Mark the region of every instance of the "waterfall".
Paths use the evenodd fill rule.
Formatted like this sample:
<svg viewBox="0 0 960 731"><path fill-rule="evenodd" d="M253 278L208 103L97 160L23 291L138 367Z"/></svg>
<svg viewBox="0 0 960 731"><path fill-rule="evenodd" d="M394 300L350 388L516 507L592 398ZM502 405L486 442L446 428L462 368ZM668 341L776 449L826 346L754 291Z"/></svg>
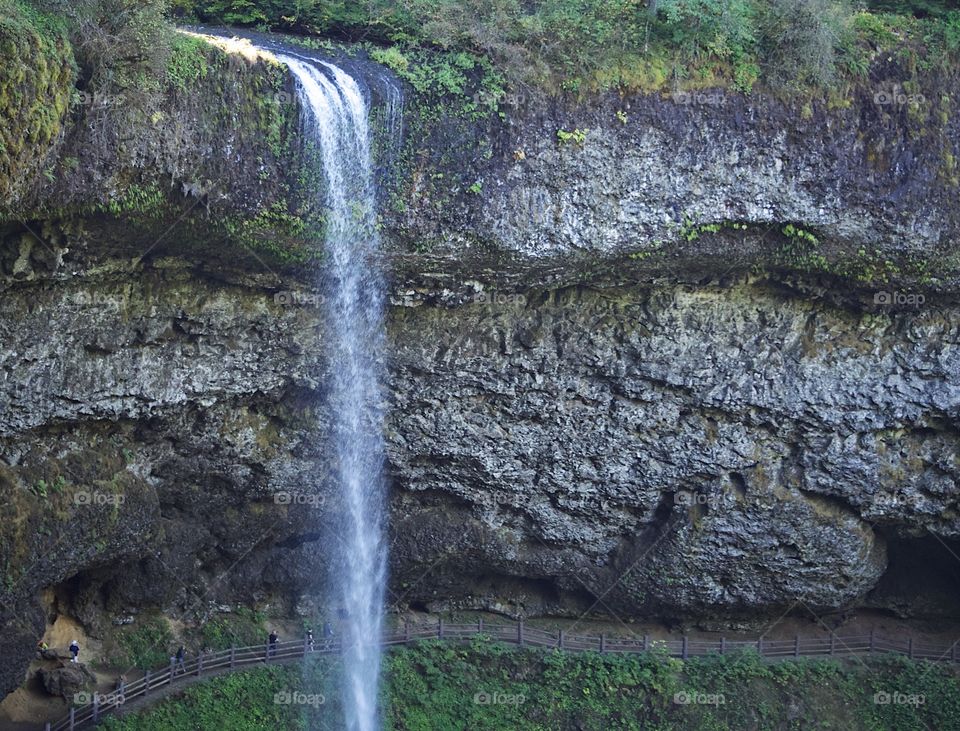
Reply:
<svg viewBox="0 0 960 731"><path fill-rule="evenodd" d="M326 543L333 555L332 590L346 616L340 628L344 648L344 702L346 727L352 731L372 731L378 727L377 695L380 670L380 640L386 567L386 548L383 537L385 487L380 372L383 338L382 326L384 283L377 260L378 240L375 223L375 201L369 139L367 102L356 81L339 67L320 61L311 63L283 54L276 55L296 76L306 138L316 142L326 185L323 203L327 209L325 243L327 277L326 316L330 341L321 344L329 358L331 374L329 396L337 480L344 512L335 537Z"/></svg>

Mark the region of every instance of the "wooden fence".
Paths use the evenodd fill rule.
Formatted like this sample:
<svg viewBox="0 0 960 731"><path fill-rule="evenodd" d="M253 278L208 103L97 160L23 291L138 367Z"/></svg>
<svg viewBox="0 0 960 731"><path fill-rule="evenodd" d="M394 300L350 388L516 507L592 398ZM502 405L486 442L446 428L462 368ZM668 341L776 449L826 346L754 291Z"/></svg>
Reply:
<svg viewBox="0 0 960 731"><path fill-rule="evenodd" d="M481 636L493 641L533 647L556 648L571 652L590 651L602 653L641 653L653 650L682 659L714 653L722 654L750 648L766 658L835 657L893 653L916 659L957 663L960 658L957 640L947 646L916 642L913 638L895 640L869 635L842 637L835 636L812 638L737 640L707 640L687 638L660 640L648 636L628 638L614 636L569 634L563 630L553 632L526 626L523 621L512 624L494 623L449 624L440 619L434 627L410 626L384 634L381 646L387 647L434 639L457 642ZM145 672L144 676L111 693L94 694L92 702L71 707L69 714L58 722L45 724L45 731L72 731L94 725L106 714L114 711L130 700L141 698L185 679L210 673L242 669L256 664L286 662L315 655L319 656L339 653L342 645L338 639L317 639L312 649L306 641L291 641L230 649L198 655L178 665L174 660L165 668Z"/></svg>

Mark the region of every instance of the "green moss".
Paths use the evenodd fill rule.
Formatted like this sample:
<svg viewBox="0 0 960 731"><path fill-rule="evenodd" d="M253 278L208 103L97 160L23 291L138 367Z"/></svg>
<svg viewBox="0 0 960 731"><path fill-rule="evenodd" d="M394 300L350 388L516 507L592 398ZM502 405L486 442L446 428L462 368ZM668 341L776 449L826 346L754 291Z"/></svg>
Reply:
<svg viewBox="0 0 960 731"><path fill-rule="evenodd" d="M299 264L320 258L323 252L309 247L309 242L323 241L323 219L306 220L300 216L290 213L285 202L277 202L248 218L227 218L224 222L225 231L235 243L254 251L261 252L282 263Z"/></svg>
<svg viewBox="0 0 960 731"><path fill-rule="evenodd" d="M56 17L43 14L25 3L0 0L0 54L8 61L0 65L0 196L6 206L20 183L36 172L62 131L66 120L77 70L70 45L62 26Z"/></svg>
<svg viewBox="0 0 960 731"><path fill-rule="evenodd" d="M166 75L168 84L177 90L184 91L198 81L205 78L210 71L212 47L202 39L193 36L177 33L173 38L170 55L167 66Z"/></svg>
<svg viewBox="0 0 960 731"><path fill-rule="evenodd" d="M104 209L115 216L129 216L141 219L155 220L161 217L168 207L168 199L164 192L154 183L143 185L134 183L124 188L117 198L109 200Z"/></svg>

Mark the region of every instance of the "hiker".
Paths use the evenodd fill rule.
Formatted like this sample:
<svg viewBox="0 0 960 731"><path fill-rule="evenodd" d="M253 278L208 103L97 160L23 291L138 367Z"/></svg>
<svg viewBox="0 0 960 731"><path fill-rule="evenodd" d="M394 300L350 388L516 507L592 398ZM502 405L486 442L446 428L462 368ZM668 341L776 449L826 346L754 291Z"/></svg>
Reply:
<svg viewBox="0 0 960 731"><path fill-rule="evenodd" d="M122 673L117 679L115 691L115 695L118 703L123 703L123 698L125 694L126 681L125 677Z"/></svg>
<svg viewBox="0 0 960 731"><path fill-rule="evenodd" d="M308 629L306 633L306 642L307 648L309 652L315 652L315 643L313 633L311 629Z"/></svg>
<svg viewBox="0 0 960 731"><path fill-rule="evenodd" d="M184 659L185 655L184 646L180 645L175 656L175 671L178 667L182 672L186 672Z"/></svg>
<svg viewBox="0 0 960 731"><path fill-rule="evenodd" d="M80 649L79 645L77 640L73 640L69 645L69 649L71 656L71 663L78 663L78 657Z"/></svg>
<svg viewBox="0 0 960 731"><path fill-rule="evenodd" d="M333 636L333 631L331 626L329 622L325 621L323 625L323 636L328 639Z"/></svg>
<svg viewBox="0 0 960 731"><path fill-rule="evenodd" d="M278 639L278 636L275 630L271 630L268 639L268 655L271 656L276 653L276 647Z"/></svg>

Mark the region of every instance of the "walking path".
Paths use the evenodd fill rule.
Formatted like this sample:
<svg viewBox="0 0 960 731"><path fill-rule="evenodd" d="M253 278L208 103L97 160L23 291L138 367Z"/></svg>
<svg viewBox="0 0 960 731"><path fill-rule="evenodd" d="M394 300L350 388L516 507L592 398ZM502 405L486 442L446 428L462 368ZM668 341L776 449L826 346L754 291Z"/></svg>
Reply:
<svg viewBox="0 0 960 731"><path fill-rule="evenodd" d="M847 637L830 636L771 640L762 638L755 640L704 640L685 637L678 639L652 640L648 637L628 638L600 635L574 635L561 630L553 632L527 626L521 621L514 624L492 623L448 624L441 619L434 628L408 627L385 634L380 642L383 647L402 645L429 639L464 641L478 636L521 646L553 648L574 652L591 651L603 653L641 653L655 650L669 656L683 659L714 653L722 654L743 649L754 649L763 657L778 659L806 657L846 657L884 653L896 653L916 659L957 663L960 658L958 642L937 645L917 642L912 638L898 640L883 638L873 634ZM125 713L150 704L171 693L206 678L261 664L290 663L308 657L341 653L341 642L337 639L317 640L312 652L306 642L293 641L279 642L271 648L267 645L232 648L191 658L180 669L172 663L165 668L146 672L143 678L127 684L123 693L97 694L91 703L71 708L69 715L58 721L44 725L45 731L74 731L94 725L106 714L120 711Z"/></svg>

